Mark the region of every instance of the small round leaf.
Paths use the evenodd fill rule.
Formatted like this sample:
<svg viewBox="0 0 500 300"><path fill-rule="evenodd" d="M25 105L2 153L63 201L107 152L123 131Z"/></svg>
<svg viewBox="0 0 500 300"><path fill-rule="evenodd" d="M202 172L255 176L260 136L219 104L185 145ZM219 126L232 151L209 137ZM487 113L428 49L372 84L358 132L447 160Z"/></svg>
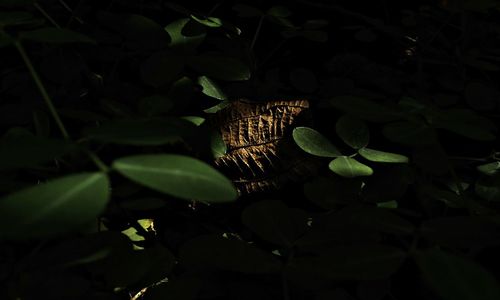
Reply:
<svg viewBox="0 0 500 300"><path fill-rule="evenodd" d="M313 129L308 127L298 127L294 129L292 136L295 142L301 149L310 154L322 157L337 157L342 155L336 147L325 137L320 133Z"/></svg>
<svg viewBox="0 0 500 300"><path fill-rule="evenodd" d="M331 161L329 165L330 170L341 176L348 178L352 178L362 176L369 176L373 174L372 168L359 162L353 158L345 156L341 156Z"/></svg>

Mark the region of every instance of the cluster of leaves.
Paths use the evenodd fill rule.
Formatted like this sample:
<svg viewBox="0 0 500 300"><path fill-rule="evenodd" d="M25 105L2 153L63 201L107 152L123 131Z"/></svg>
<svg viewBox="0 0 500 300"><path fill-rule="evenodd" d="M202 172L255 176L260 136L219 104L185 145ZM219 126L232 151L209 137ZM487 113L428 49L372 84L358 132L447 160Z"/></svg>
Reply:
<svg viewBox="0 0 500 300"><path fill-rule="evenodd" d="M5 299L234 299L348 299L371 300L395 299L500 300L499 267L493 263L500 246L500 160L496 136L500 107L500 93L496 87L500 58L498 7L497 1L445 1L427 6L411 3L369 7L328 5L314 1L293 1L285 6L266 3L228 5L220 2L180 6L166 1L130 1L0 0L0 51L5 59L1 61L0 137L0 298ZM331 159L327 167L303 184L292 184L279 191L240 197L231 181L213 167L210 161L225 154L226 148L219 133L210 128L210 117L237 97L268 100L284 97L306 97L311 100L316 128L298 127L288 134L307 155Z"/></svg>

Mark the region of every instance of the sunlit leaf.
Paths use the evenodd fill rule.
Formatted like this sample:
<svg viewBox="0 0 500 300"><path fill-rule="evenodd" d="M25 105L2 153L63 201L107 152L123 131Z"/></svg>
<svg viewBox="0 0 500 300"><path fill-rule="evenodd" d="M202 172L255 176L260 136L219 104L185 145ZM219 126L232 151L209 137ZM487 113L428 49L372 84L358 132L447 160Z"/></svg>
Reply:
<svg viewBox="0 0 500 300"><path fill-rule="evenodd" d="M193 15L191 15L191 18L197 22L204 25L208 27L221 27L222 25L222 21L218 18L215 17L199 18L197 16Z"/></svg>
<svg viewBox="0 0 500 300"><path fill-rule="evenodd" d="M202 161L188 156L169 154L153 154L149 155L140 155L130 156L118 159L113 162L113 168L126 177L140 184L155 190L186 200L197 200L215 203L222 202L229 202L235 200L238 195L236 190L231 181L212 167Z"/></svg>
<svg viewBox="0 0 500 300"><path fill-rule="evenodd" d="M367 146L369 142L369 130L367 126L360 120L354 117L348 115L344 115L337 121L336 126L336 131L340 138L348 145L355 149L363 148Z"/></svg>
<svg viewBox="0 0 500 300"><path fill-rule="evenodd" d="M327 157L337 157L342 155L334 145L325 137L320 133L312 128L306 127L298 127L293 130L293 138L296 144L303 150L308 153L316 156Z"/></svg>
<svg viewBox="0 0 500 300"><path fill-rule="evenodd" d="M182 51L191 51L198 47L205 39L206 33L202 25L198 24L196 28L192 28L191 32L187 32L186 28L193 22L195 22L187 18L183 18L175 21L167 25L165 29L171 37L170 48Z"/></svg>
<svg viewBox="0 0 500 300"><path fill-rule="evenodd" d="M10 194L0 199L0 210L4 214L0 220L0 236L4 238L15 239L38 238L49 237L71 232L85 225L100 214L107 204L109 196L109 183L106 175L102 173L83 173L74 175L69 175Z"/></svg>
<svg viewBox="0 0 500 300"><path fill-rule="evenodd" d="M227 146L224 141L220 132L216 131L212 131L211 137L210 140L210 144L213 157L216 159L225 155L227 150Z"/></svg>
<svg viewBox="0 0 500 300"><path fill-rule="evenodd" d="M408 157L404 156L404 155L386 152L372 149L368 148L362 148L358 150L358 152L361 156L368 160L376 162L391 163L407 163L408 161Z"/></svg>
<svg viewBox="0 0 500 300"><path fill-rule="evenodd" d="M373 174L372 168L359 162L353 158L345 156L340 156L331 161L329 165L330 170L339 175L348 178L352 178L362 176L369 176Z"/></svg>
<svg viewBox="0 0 500 300"><path fill-rule="evenodd" d="M477 166L477 170L482 173L486 175L494 175L500 172L500 161L495 161L497 162L493 162L485 164L484 164Z"/></svg>
<svg viewBox="0 0 500 300"><path fill-rule="evenodd" d="M493 275L478 264L470 260L435 249L420 253L417 257L417 263L422 273L423 278L427 281L439 296L446 300L493 300L500 299L500 291L498 282Z"/></svg>
<svg viewBox="0 0 500 300"><path fill-rule="evenodd" d="M198 82L202 87L202 91L205 95L221 100L226 100L227 96L218 85L218 84L208 77L206 76L201 76L199 77L198 78Z"/></svg>

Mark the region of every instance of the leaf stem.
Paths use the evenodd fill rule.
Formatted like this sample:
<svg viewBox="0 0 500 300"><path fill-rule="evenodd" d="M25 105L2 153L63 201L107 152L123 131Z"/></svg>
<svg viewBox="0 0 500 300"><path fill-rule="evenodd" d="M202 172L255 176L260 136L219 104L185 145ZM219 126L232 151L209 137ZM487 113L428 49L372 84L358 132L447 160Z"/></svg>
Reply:
<svg viewBox="0 0 500 300"><path fill-rule="evenodd" d="M61 26L45 11L39 4L35 2L34 5L37 10L54 26L57 28L61 28Z"/></svg>
<svg viewBox="0 0 500 300"><path fill-rule="evenodd" d="M95 153L91 151L87 150L86 153L89 157L102 172L107 173L111 170L110 169Z"/></svg>
<svg viewBox="0 0 500 300"><path fill-rule="evenodd" d="M70 139L69 135L64 125L61 120L59 115L47 91L34 67L25 50L21 43L19 41L15 41L14 44L20 54L30 73L45 102L61 133L66 140Z"/></svg>
<svg viewBox="0 0 500 300"><path fill-rule="evenodd" d="M250 46L250 51L253 51L253 49L256 43L258 37L262 28L263 23L265 16L266 15L264 15L259 18L259 22L258 24L254 35Z"/></svg>

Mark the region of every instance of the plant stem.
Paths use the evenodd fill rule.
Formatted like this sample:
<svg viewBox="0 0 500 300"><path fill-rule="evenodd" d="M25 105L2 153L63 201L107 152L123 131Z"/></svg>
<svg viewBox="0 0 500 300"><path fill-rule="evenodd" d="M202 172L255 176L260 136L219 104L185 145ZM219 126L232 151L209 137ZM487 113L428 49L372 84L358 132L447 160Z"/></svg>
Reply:
<svg viewBox="0 0 500 300"><path fill-rule="evenodd" d="M15 41L14 44L21 56L29 71L45 102L61 133L66 140L69 140L69 135L64 125L61 120L59 115L53 103L38 74L34 68L23 46L19 41Z"/></svg>
<svg viewBox="0 0 500 300"><path fill-rule="evenodd" d="M34 3L35 8L53 25L57 28L61 28L59 24L37 3Z"/></svg>
<svg viewBox="0 0 500 300"><path fill-rule="evenodd" d="M94 152L87 150L86 152L89 157L102 172L107 173L111 170L109 168Z"/></svg>
<svg viewBox="0 0 500 300"><path fill-rule="evenodd" d="M253 51L254 45L255 47L256 42L261 30L265 16L261 16L259 20L259 22L257 26L256 31L252 40L250 47L250 51Z"/></svg>

